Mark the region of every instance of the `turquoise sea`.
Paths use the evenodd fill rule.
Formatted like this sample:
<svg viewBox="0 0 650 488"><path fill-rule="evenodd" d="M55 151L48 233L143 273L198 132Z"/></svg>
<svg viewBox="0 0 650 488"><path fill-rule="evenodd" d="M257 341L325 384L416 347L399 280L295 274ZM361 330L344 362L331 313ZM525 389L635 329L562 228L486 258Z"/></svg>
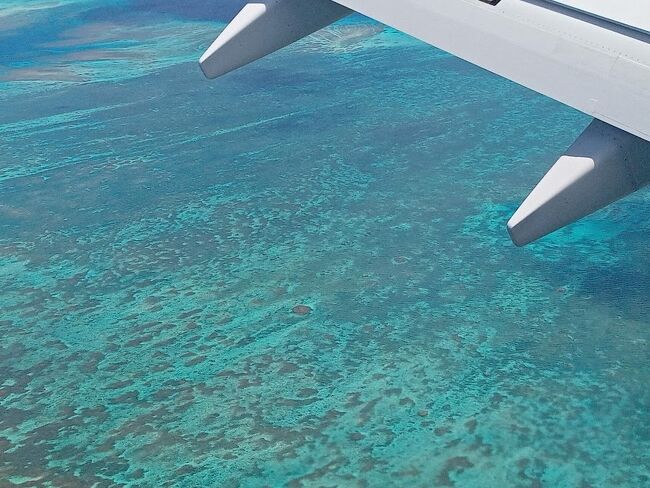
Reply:
<svg viewBox="0 0 650 488"><path fill-rule="evenodd" d="M586 116L362 17L352 17L224 79L204 81L196 60L243 3L235 0L0 0L0 487L308 487L650 487L650 219L650 192L641 192L531 246L514 248L504 223L551 164L590 121Z"/></svg>

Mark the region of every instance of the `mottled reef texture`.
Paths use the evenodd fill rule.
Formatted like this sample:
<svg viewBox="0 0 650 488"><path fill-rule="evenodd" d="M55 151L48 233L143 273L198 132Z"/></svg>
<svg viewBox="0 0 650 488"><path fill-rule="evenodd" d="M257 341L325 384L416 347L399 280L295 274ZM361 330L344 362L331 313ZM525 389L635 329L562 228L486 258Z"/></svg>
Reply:
<svg viewBox="0 0 650 488"><path fill-rule="evenodd" d="M643 192L529 248L515 249L508 240L503 224L536 180L588 122L584 116L387 29L356 18L217 82L204 82L194 61L235 7L222 5L202 14L201 2L63 2L57 8L0 17L5 43L1 43L0 142L0 487L218 486L635 487L650 486L650 420L648 296L650 285L648 194Z"/></svg>

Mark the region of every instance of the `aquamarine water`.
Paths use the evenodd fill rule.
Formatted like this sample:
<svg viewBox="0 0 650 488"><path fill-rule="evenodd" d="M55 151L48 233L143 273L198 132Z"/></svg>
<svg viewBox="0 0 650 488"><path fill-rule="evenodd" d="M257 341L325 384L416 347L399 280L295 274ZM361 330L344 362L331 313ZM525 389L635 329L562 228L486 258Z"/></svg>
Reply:
<svg viewBox="0 0 650 488"><path fill-rule="evenodd" d="M195 61L242 2L1 0L0 28L0 486L274 487L279 486L650 487L650 370L648 308L650 285L650 194L641 192L530 247L517 250L508 239L504 223L549 166L590 121L585 116L398 33L357 16L219 81L204 81Z"/></svg>

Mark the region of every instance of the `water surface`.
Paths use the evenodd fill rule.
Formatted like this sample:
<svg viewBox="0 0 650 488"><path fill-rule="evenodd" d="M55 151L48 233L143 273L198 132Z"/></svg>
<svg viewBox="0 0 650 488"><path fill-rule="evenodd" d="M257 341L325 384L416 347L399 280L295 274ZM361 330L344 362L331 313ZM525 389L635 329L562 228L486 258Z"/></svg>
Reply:
<svg viewBox="0 0 650 488"><path fill-rule="evenodd" d="M0 27L0 486L282 486L637 487L650 485L650 421L648 295L650 289L649 194L641 192L534 245L517 250L508 239L504 223L547 168L590 121L586 116L361 17L352 18L214 83L203 80L195 61L242 2L47 1L4 1Z"/></svg>

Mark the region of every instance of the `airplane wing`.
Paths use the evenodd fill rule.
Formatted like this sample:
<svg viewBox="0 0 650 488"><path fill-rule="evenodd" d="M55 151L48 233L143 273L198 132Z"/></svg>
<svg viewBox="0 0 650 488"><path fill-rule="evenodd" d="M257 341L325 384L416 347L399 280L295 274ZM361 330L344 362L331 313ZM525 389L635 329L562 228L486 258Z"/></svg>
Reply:
<svg viewBox="0 0 650 488"><path fill-rule="evenodd" d="M508 222L508 230L515 244L524 245L574 221L650 183L650 2L637 0L429 0L261 0L247 5L202 57L200 63L207 77L219 76L283 47L355 11L389 25L450 53L593 116L595 120L555 164Z"/></svg>

